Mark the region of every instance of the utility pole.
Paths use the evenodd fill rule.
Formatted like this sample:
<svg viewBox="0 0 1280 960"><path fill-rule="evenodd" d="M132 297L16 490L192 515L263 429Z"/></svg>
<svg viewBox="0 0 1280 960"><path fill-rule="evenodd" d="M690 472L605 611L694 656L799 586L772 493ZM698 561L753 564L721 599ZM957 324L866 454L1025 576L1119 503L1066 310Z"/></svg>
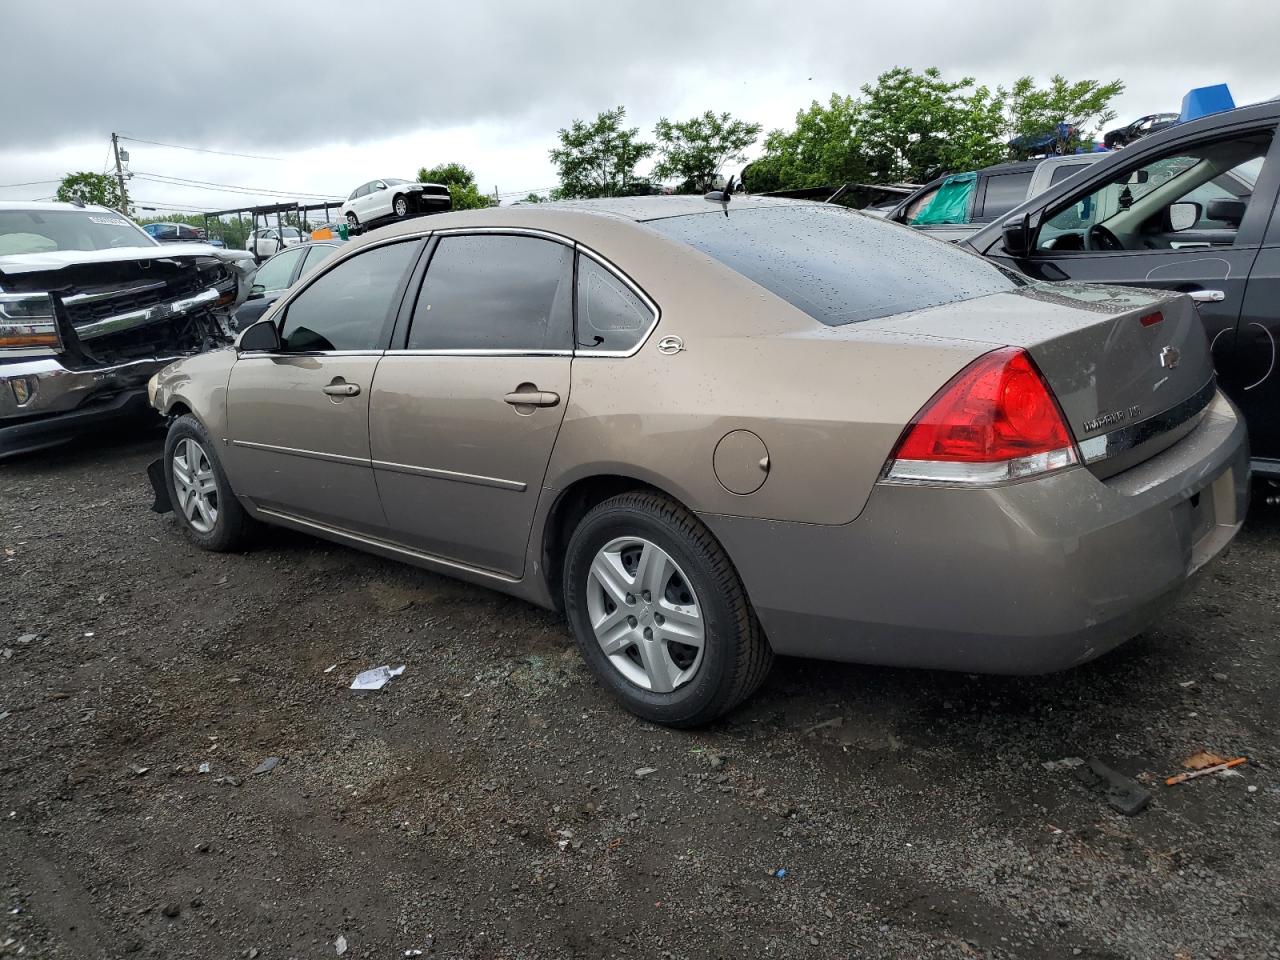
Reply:
<svg viewBox="0 0 1280 960"><path fill-rule="evenodd" d="M129 211L129 207L124 175L122 167L117 133L112 132L111 137L116 173L121 199L121 212L127 216Z"/></svg>

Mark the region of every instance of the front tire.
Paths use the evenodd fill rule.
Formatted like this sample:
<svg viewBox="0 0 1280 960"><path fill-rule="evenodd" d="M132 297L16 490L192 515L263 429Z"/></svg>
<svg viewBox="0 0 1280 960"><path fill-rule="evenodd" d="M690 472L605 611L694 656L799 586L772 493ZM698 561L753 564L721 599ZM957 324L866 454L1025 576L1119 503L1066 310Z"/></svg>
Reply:
<svg viewBox="0 0 1280 960"><path fill-rule="evenodd" d="M396 217L402 219L408 215L408 207L407 198L403 195L398 195L394 198L393 205L393 209Z"/></svg>
<svg viewBox="0 0 1280 960"><path fill-rule="evenodd" d="M189 541L203 549L215 552L233 551L242 548L249 540L256 524L238 501L217 458L214 445L202 424L192 414L185 414L171 423L166 440L163 460L165 480L178 524Z"/></svg>
<svg viewBox="0 0 1280 960"><path fill-rule="evenodd" d="M566 553L563 582L566 614L581 653L599 682L630 711L646 719L673 727L697 727L722 716L756 691L766 676L774 658L748 601L742 583L720 544L692 513L660 494L637 491L606 500L586 514L573 532Z"/></svg>

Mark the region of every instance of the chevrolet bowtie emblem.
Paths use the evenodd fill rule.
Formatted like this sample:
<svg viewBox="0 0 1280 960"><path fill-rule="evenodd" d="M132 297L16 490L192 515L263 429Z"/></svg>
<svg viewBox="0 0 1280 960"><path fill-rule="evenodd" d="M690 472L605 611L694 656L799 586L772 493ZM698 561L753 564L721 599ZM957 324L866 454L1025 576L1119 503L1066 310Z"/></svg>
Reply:
<svg viewBox="0 0 1280 960"><path fill-rule="evenodd" d="M1177 367L1180 362L1181 356L1180 351L1171 346L1166 346L1161 349L1159 356L1160 363L1163 368L1170 369Z"/></svg>

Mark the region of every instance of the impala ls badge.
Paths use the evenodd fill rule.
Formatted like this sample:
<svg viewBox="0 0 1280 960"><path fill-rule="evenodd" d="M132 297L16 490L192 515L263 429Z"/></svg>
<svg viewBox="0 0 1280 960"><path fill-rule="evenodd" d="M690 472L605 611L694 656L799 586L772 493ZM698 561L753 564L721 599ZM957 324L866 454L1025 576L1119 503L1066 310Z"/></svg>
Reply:
<svg viewBox="0 0 1280 960"><path fill-rule="evenodd" d="M1159 354L1160 363L1163 368L1170 369L1176 368L1179 365L1181 357L1180 351L1171 346L1164 346Z"/></svg>

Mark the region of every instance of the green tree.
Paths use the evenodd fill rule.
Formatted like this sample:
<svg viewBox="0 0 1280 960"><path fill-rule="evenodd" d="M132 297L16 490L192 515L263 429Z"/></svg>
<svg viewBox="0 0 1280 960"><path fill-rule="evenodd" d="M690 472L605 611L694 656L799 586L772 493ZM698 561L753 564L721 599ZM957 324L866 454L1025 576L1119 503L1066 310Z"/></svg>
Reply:
<svg viewBox="0 0 1280 960"><path fill-rule="evenodd" d="M77 201L82 203L99 205L119 210L124 206L117 179L112 175L89 172L67 173L62 180L55 195L57 201L68 202Z"/></svg>
<svg viewBox="0 0 1280 960"><path fill-rule="evenodd" d="M626 193L628 186L636 182L635 166L654 152L654 144L639 140L639 128L624 128L625 108L620 106L614 109L602 112L590 123L575 118L569 127L558 130L560 146L549 151L550 158L557 169L560 180L557 196L565 198L590 198L614 196Z"/></svg>
<svg viewBox="0 0 1280 960"><path fill-rule="evenodd" d="M1007 140L1059 132L1052 152L1068 153L1079 147L1090 147L1103 127L1115 119L1116 113L1109 104L1125 90L1125 84L1117 79L1105 83L1094 80L1071 82L1056 73L1045 88L1038 87L1032 77L1025 76L1018 79L1009 91L1001 91L1005 104L1004 136ZM1075 125L1075 130L1065 137L1060 136L1059 124ZM1014 155L1026 152L1013 148Z"/></svg>
<svg viewBox="0 0 1280 960"><path fill-rule="evenodd" d="M493 198L480 192L474 172L461 163L451 162L428 168L421 168L418 172L417 178L419 182L444 184L450 188L452 210L461 210L487 208L494 205Z"/></svg>
<svg viewBox="0 0 1280 960"><path fill-rule="evenodd" d="M654 129L659 159L653 170L654 177L665 180L674 179L679 180L681 192L701 193L711 189L714 178L726 164L742 162L744 151L756 141L762 125L735 119L727 112L718 115L711 111L707 111L684 122L673 122L665 118L659 119Z"/></svg>
<svg viewBox="0 0 1280 960"><path fill-rule="evenodd" d="M974 169L1002 161L1005 151L999 140L1004 126L1002 90L993 94L986 86L976 86L973 77L963 77L957 81L946 81L935 66L918 73L908 68L896 67L880 75L875 83L863 86L858 137L871 179L878 181L926 182L944 172Z"/></svg>
<svg viewBox="0 0 1280 960"><path fill-rule="evenodd" d="M548 202L549 198L536 192L530 192L518 202L528 204Z"/></svg>
<svg viewBox="0 0 1280 960"><path fill-rule="evenodd" d="M861 104L854 98L833 93L826 107L815 100L808 108L797 113L795 129L791 131L774 130L767 135L762 156L744 170L744 186L751 192L799 188L867 179L867 168L859 140Z"/></svg>

